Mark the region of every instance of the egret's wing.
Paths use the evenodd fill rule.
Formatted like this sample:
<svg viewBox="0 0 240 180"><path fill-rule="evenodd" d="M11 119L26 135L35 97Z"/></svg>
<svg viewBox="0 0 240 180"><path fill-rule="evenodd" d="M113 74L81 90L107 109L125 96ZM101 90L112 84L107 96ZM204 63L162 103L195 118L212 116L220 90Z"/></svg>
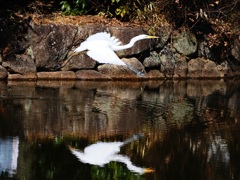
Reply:
<svg viewBox="0 0 240 180"><path fill-rule="evenodd" d="M103 47L105 48L100 48L92 50L89 50L87 53L87 55L91 57L93 59L99 62L100 63L105 63L119 65L126 65L114 52L114 51L107 47Z"/></svg>
<svg viewBox="0 0 240 180"><path fill-rule="evenodd" d="M106 41L110 43L112 44L110 45L114 45L117 46L121 44L121 42L114 36L110 37L112 36L108 33L106 32L99 32L101 33L97 33L88 37L86 41L97 41L101 40L102 41Z"/></svg>

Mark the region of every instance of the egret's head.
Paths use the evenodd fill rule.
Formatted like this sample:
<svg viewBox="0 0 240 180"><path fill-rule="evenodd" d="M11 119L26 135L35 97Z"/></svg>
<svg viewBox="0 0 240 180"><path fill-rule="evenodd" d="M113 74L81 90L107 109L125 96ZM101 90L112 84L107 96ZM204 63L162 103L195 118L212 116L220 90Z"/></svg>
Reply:
<svg viewBox="0 0 240 180"><path fill-rule="evenodd" d="M160 38L157 36L153 36L147 35L147 38Z"/></svg>
<svg viewBox="0 0 240 180"><path fill-rule="evenodd" d="M146 39L159 38L156 36L152 36L144 34L140 34L142 35L139 35L135 37L130 41L132 41L137 42L135 41Z"/></svg>
<svg viewBox="0 0 240 180"><path fill-rule="evenodd" d="M154 36L143 34L136 37L139 37L139 39L147 39L158 38L160 37Z"/></svg>

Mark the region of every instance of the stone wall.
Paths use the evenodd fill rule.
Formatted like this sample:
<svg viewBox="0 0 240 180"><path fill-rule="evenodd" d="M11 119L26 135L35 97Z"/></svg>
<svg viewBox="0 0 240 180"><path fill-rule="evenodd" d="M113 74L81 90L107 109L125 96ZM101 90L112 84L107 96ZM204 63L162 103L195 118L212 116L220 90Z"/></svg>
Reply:
<svg viewBox="0 0 240 180"><path fill-rule="evenodd" d="M201 78L222 78L239 76L238 67L232 67L231 63L227 60L220 63L216 63L202 54L206 53L206 49L202 48L201 43L196 38L196 36L187 30L172 30L171 26L166 26L159 28L160 30L155 34L160 37L156 40L143 40L136 43L132 48L122 51L117 52L118 56L126 63L139 70L145 73L146 77L138 77L126 67L109 64L100 64L93 60L85 54L77 55L69 58L74 49L89 36L95 33L105 31L110 33L115 36L124 44L128 43L131 38L140 34L146 34L147 30L141 27L119 26L111 26L100 24L92 24L92 23L81 25L57 24L50 23L42 24L31 22L26 27L26 31L20 35L18 40L14 42L9 42L10 46L3 49L9 49L12 47L21 47L11 53L0 57L0 78L11 80L41 80L45 79L64 80L102 80L125 79L134 79L138 80L153 79L160 79ZM232 54L239 62L239 40L236 40L232 48ZM65 62L66 66L62 67Z"/></svg>

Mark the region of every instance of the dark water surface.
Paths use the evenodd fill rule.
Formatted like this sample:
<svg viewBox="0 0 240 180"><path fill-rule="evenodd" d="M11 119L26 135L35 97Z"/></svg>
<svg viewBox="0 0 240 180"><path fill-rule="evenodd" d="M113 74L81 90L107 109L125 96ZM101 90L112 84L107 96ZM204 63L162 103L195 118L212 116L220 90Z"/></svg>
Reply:
<svg viewBox="0 0 240 180"><path fill-rule="evenodd" d="M1 178L24 179L124 179L240 179L240 80L228 81L197 80L193 81L159 81L137 82L95 82L75 81L65 82L54 81L26 82L0 82L0 166ZM85 163L78 160L71 152L71 147L82 150L86 147L99 141L106 142L122 141L138 133L144 133L144 137L122 147L119 154L113 155L115 159L124 158L138 167L150 167L154 169L154 173L144 174L133 172L121 159L121 162L113 161L102 166ZM102 151L94 150L94 154L89 156L94 160L106 153L107 149Z"/></svg>

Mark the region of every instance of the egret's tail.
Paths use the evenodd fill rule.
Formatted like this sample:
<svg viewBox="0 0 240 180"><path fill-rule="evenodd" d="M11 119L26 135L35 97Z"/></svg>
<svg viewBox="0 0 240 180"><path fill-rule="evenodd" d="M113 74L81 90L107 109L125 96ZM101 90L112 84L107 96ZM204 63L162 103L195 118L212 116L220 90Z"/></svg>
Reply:
<svg viewBox="0 0 240 180"><path fill-rule="evenodd" d="M139 71L131 66L126 64L127 67L138 76L143 77L146 75L144 73Z"/></svg>
<svg viewBox="0 0 240 180"><path fill-rule="evenodd" d="M125 140L122 145L123 146L137 140L143 137L145 135L142 133L138 133L140 134L136 134L132 136L132 137Z"/></svg>

